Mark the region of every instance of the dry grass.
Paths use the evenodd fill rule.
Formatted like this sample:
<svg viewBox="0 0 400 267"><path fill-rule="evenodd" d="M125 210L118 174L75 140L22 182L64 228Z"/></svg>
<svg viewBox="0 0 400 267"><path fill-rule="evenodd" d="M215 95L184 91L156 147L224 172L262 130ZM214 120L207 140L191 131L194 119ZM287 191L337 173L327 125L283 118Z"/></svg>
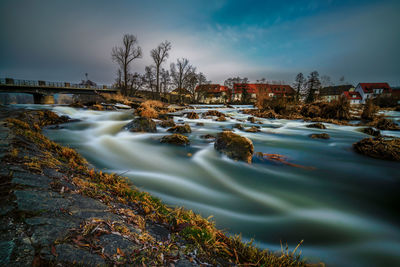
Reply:
<svg viewBox="0 0 400 267"><path fill-rule="evenodd" d="M136 112L140 117L153 118L158 118L159 114L164 113L166 113L164 109L163 111L164 105L162 102L155 100L147 100L141 104L139 108L137 108Z"/></svg>
<svg viewBox="0 0 400 267"><path fill-rule="evenodd" d="M129 105L129 107L132 103L133 102L130 97L126 96L123 95L119 93L115 94L112 94L104 93L100 95L105 99L105 101L108 103L121 103L125 105Z"/></svg>

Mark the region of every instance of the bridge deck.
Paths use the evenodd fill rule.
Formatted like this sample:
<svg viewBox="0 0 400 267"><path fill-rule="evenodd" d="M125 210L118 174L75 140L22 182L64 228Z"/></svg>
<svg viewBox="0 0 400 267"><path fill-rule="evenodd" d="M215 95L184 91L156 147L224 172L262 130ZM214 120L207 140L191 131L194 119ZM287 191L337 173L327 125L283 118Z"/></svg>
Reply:
<svg viewBox="0 0 400 267"><path fill-rule="evenodd" d="M17 93L24 93L39 94L48 95L60 93L69 94L85 94L108 93L117 93L119 89L108 86L103 85L99 86L90 86L86 85L69 83L65 82L52 82L40 81L22 80L18 80L6 78L7 79L0 79L0 92Z"/></svg>

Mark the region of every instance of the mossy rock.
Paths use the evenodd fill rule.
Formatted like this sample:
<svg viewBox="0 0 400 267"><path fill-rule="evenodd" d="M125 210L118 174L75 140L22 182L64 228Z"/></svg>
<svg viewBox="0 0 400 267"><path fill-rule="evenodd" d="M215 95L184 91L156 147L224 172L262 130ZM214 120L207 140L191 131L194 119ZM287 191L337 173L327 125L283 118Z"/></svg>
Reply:
<svg viewBox="0 0 400 267"><path fill-rule="evenodd" d="M217 138L213 135L209 134L204 134L206 135L201 135L200 138L205 139L209 139L207 140L211 139L213 139Z"/></svg>
<svg viewBox="0 0 400 267"><path fill-rule="evenodd" d="M382 118L377 121L374 122L374 126L379 129L382 130L400 130L400 127L395 123L392 120L384 118Z"/></svg>
<svg viewBox="0 0 400 267"><path fill-rule="evenodd" d="M255 123L255 117L249 117L247 120L252 123Z"/></svg>
<svg viewBox="0 0 400 267"><path fill-rule="evenodd" d="M161 140L160 141L161 143L165 143L177 145L189 145L190 143L188 137L185 136L181 134L175 133L175 134L163 136Z"/></svg>
<svg viewBox="0 0 400 267"><path fill-rule="evenodd" d="M133 120L133 121L124 126L125 129L130 131L133 132L149 132L154 133L152 132L157 132L156 124L152 119L143 117L140 117Z"/></svg>
<svg viewBox="0 0 400 267"><path fill-rule="evenodd" d="M234 124L233 127L234 128L241 130L244 130L244 128L242 124L238 123L236 124Z"/></svg>
<svg viewBox="0 0 400 267"><path fill-rule="evenodd" d="M187 118L190 119L199 119L199 115L195 112L188 112L190 113L186 113Z"/></svg>
<svg viewBox="0 0 400 267"><path fill-rule="evenodd" d="M196 123L196 126L204 126L204 123L200 122Z"/></svg>
<svg viewBox="0 0 400 267"><path fill-rule="evenodd" d="M69 107L78 108L84 108L84 105L82 103L78 102L73 102L75 103L72 103L68 105Z"/></svg>
<svg viewBox="0 0 400 267"><path fill-rule="evenodd" d="M177 125L168 129L167 131L170 132L183 134L181 133L191 133L191 127L187 124L183 124L185 125Z"/></svg>
<svg viewBox="0 0 400 267"><path fill-rule="evenodd" d="M246 129L245 131L248 132L253 133L260 132L260 129L257 127L253 126L251 127Z"/></svg>
<svg viewBox="0 0 400 267"><path fill-rule="evenodd" d="M216 110L210 110L205 113L203 113L203 117L212 116L220 117L225 115L224 114Z"/></svg>
<svg viewBox="0 0 400 267"><path fill-rule="evenodd" d="M252 157L254 150L253 144L251 140L229 131L225 131L218 134L217 138L215 142L214 147L216 150L225 154L229 157L235 160L239 160L244 161L251 164Z"/></svg>
<svg viewBox="0 0 400 267"><path fill-rule="evenodd" d="M226 117L223 115L220 116L220 117L216 119L216 121L220 121L221 122L226 121Z"/></svg>
<svg viewBox="0 0 400 267"><path fill-rule="evenodd" d="M380 130L375 130L375 129L371 127L366 127L368 128L362 128L359 130L363 133L376 137L380 137L381 135Z"/></svg>
<svg viewBox="0 0 400 267"><path fill-rule="evenodd" d="M371 157L380 159L396 161L400 161L400 138L389 139L377 138L374 139L370 138L366 138L353 144L353 149L357 152L364 155Z"/></svg>
<svg viewBox="0 0 400 267"><path fill-rule="evenodd" d="M320 123L314 123L312 124L306 125L307 128L313 128L322 129L326 129L326 126L324 124Z"/></svg>
<svg viewBox="0 0 400 267"><path fill-rule="evenodd" d="M168 128L176 126L175 121L174 123L173 119L169 119L167 120L163 120L160 124L160 126L164 128Z"/></svg>
<svg viewBox="0 0 400 267"><path fill-rule="evenodd" d="M330 139L330 138L329 134L325 133L320 133L322 134L312 134L309 136L313 139Z"/></svg>

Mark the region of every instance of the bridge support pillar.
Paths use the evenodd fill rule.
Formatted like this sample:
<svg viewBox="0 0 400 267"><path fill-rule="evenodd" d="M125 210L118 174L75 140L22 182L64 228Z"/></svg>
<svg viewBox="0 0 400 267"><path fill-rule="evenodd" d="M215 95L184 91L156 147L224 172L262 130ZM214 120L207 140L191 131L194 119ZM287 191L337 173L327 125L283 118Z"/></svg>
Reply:
<svg viewBox="0 0 400 267"><path fill-rule="evenodd" d="M33 94L34 100L34 104L53 104L55 103L54 96L52 95L46 95L35 93L37 94Z"/></svg>

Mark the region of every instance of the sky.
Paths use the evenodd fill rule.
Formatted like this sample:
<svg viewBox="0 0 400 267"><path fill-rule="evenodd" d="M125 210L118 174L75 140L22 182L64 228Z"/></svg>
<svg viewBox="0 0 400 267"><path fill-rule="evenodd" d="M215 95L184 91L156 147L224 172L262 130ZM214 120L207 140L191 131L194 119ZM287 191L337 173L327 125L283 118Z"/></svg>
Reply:
<svg viewBox="0 0 400 267"><path fill-rule="evenodd" d="M111 59L111 51L113 47L121 44L123 35L127 33L136 35L143 50L143 58L136 60L132 66L132 71L143 72L145 67L151 64L150 50L165 40L171 41L172 47L168 61L162 66L166 68L178 58L186 58L213 83L222 83L229 77L248 77L252 82L264 77L268 80L282 80L289 84L293 82L297 73L301 72L306 76L314 69L322 75L328 75L335 84L343 75L346 81L355 84L359 82L387 82L394 87L400 85L400 0L350 0L346 1L326 0L297 1L291 0L270 1L238 0L149 0L143 1L113 0L64 0L0 0L0 78L9 77L24 79L77 82L85 78L85 73L89 73L89 78L99 84L111 84L115 80L118 66Z"/></svg>

